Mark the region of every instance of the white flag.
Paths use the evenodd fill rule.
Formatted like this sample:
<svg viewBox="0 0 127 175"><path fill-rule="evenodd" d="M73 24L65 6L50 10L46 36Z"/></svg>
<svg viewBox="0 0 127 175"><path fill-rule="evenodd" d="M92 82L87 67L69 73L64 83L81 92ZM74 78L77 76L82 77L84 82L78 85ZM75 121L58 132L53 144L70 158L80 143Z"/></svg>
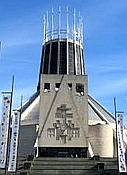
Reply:
<svg viewBox="0 0 127 175"><path fill-rule="evenodd" d="M118 114L117 121L117 134L118 148L118 158L119 168L119 172L126 172L126 165L124 152L124 148L123 144L124 146L123 141L123 115L122 114Z"/></svg>
<svg viewBox="0 0 127 175"><path fill-rule="evenodd" d="M19 132L20 116L20 112L18 111L14 111L13 115L12 116L12 133L11 138L10 153L9 164L8 168L8 172L15 172L16 170L17 155L18 147L18 140Z"/></svg>
<svg viewBox="0 0 127 175"><path fill-rule="evenodd" d="M11 99L11 95L3 95L2 106L2 112L1 125L1 129L0 134L1 132L0 139L0 168L5 168L6 161L7 147L8 136L9 122L10 107Z"/></svg>

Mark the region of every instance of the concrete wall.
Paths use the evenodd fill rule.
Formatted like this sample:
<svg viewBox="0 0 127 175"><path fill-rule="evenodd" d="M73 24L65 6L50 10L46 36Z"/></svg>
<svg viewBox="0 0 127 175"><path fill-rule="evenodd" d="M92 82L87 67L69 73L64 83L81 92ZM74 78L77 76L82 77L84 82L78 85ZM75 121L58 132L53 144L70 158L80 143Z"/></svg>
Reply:
<svg viewBox="0 0 127 175"><path fill-rule="evenodd" d="M88 92L87 85L87 76L81 76L59 75L41 75L41 79L40 100L40 106L39 127L39 147L71 147L86 147L87 145L87 140L86 140L88 129L88 109L87 96ZM57 109L62 105L66 103L66 107L71 109L65 113L72 114L72 117L68 118L66 118L66 125L62 125L63 119L59 117L59 118L56 117ZM76 93L76 83L80 83L84 85L84 94L80 95ZM44 83L50 83L50 89L48 92L44 92ZM61 127L62 129L59 128L58 134L56 134L56 130L53 131L54 127L55 126L59 124L56 122L60 122ZM73 132L73 137L69 137L67 132L72 132L72 129L74 133L75 132L79 132L79 135L75 137ZM66 127L68 124L70 120L72 125L73 124L74 124L74 128L70 127L70 131ZM55 83L61 83L60 88L56 92L55 87ZM52 132L54 132L54 136L52 135L51 137L47 135L47 132L48 128ZM68 86L68 83L72 83L72 89L70 90ZM63 130L64 134L60 134L61 130ZM64 143L62 139L66 139Z"/></svg>
<svg viewBox="0 0 127 175"><path fill-rule="evenodd" d="M89 140L91 144L93 151L94 155L99 155L101 157L113 157L114 150L113 149L113 131L110 125L106 124L105 125L97 124L98 125L93 125L89 126Z"/></svg>
<svg viewBox="0 0 127 175"><path fill-rule="evenodd" d="M36 125L21 125L20 128L20 130L19 143L18 156L24 156L26 157L30 154L34 154L35 150L34 146L36 139L37 136L36 131Z"/></svg>

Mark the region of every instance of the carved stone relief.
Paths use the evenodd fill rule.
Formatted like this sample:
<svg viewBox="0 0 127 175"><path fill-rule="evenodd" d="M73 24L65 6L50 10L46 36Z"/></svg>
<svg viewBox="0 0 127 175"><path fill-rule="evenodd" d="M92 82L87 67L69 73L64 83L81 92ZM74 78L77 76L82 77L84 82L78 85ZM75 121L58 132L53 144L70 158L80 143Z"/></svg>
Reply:
<svg viewBox="0 0 127 175"><path fill-rule="evenodd" d="M66 144L68 142L66 141L70 141L74 138L78 138L79 136L79 128L77 127L75 127L74 123L72 121L73 117L73 113L68 113L66 112L71 110L71 108L67 108L66 105L67 104L62 104L61 106L57 108L55 115L56 120L54 124L53 122L53 127L47 129L47 136L50 137L55 137L58 142L59 140L62 144Z"/></svg>

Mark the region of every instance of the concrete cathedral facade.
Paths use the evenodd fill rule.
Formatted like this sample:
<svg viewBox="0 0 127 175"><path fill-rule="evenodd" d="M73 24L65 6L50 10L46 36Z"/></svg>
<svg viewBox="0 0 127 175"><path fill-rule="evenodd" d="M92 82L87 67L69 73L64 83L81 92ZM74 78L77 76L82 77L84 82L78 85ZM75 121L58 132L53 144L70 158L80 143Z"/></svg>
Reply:
<svg viewBox="0 0 127 175"><path fill-rule="evenodd" d="M44 40L42 50L42 54L37 92L28 99L22 106L21 121L19 143L19 156L26 156L30 154L38 156L44 156L48 157L52 156L56 157L65 156L91 157L94 155L98 155L101 157L116 157L116 131L115 118L100 104L92 97L88 93L88 77L85 73L85 69L83 49L83 25L82 18L80 15L78 30L76 27L75 10L74 13L73 33L70 34L69 25L69 16L67 10L67 26L65 30L62 30L60 25L61 13L59 8L59 16L57 34L55 33L54 20L54 14L52 11L51 22L51 30L48 29L48 14L44 19ZM126 134L126 130L124 130L124 142L127 143Z"/></svg>

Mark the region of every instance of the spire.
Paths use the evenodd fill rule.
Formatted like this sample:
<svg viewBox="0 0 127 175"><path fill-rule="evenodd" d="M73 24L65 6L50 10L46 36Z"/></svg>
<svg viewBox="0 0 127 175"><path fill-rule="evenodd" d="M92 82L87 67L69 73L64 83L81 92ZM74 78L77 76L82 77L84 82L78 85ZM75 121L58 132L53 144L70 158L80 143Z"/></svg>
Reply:
<svg viewBox="0 0 127 175"><path fill-rule="evenodd" d="M79 10L79 42L81 42L81 14Z"/></svg>
<svg viewBox="0 0 127 175"><path fill-rule="evenodd" d="M60 38L60 33L61 21L61 7L59 5L59 9L58 20L58 38Z"/></svg>
<svg viewBox="0 0 127 175"><path fill-rule="evenodd" d="M75 25L76 21L76 16L75 7L73 10L73 36L75 40L76 34L76 23Z"/></svg>
<svg viewBox="0 0 127 175"><path fill-rule="evenodd" d="M47 10L46 21L46 43L48 40L48 12Z"/></svg>
<svg viewBox="0 0 127 175"><path fill-rule="evenodd" d="M83 30L83 17L81 15L81 35L82 45L83 43L83 39L84 41L83 34L84 36L83 32L84 28Z"/></svg>
<svg viewBox="0 0 127 175"><path fill-rule="evenodd" d="M46 24L45 15L44 13L43 20L43 27L44 25L43 32L44 32L43 37L43 45L45 43L46 39Z"/></svg>
<svg viewBox="0 0 127 175"><path fill-rule="evenodd" d="M68 37L69 33L69 10L67 6L67 26L66 30L67 34L66 32L67 38L67 76L69 73L69 52L68 54L69 51L69 47L68 49L69 45L68 47L68 41L69 35Z"/></svg>
<svg viewBox="0 0 127 175"><path fill-rule="evenodd" d="M54 24L54 15L53 6L52 9L52 16L51 29L51 38L53 41L53 36Z"/></svg>
<svg viewBox="0 0 127 175"><path fill-rule="evenodd" d="M68 39L69 31L69 8L67 6L67 25L66 29L67 33L67 37Z"/></svg>

